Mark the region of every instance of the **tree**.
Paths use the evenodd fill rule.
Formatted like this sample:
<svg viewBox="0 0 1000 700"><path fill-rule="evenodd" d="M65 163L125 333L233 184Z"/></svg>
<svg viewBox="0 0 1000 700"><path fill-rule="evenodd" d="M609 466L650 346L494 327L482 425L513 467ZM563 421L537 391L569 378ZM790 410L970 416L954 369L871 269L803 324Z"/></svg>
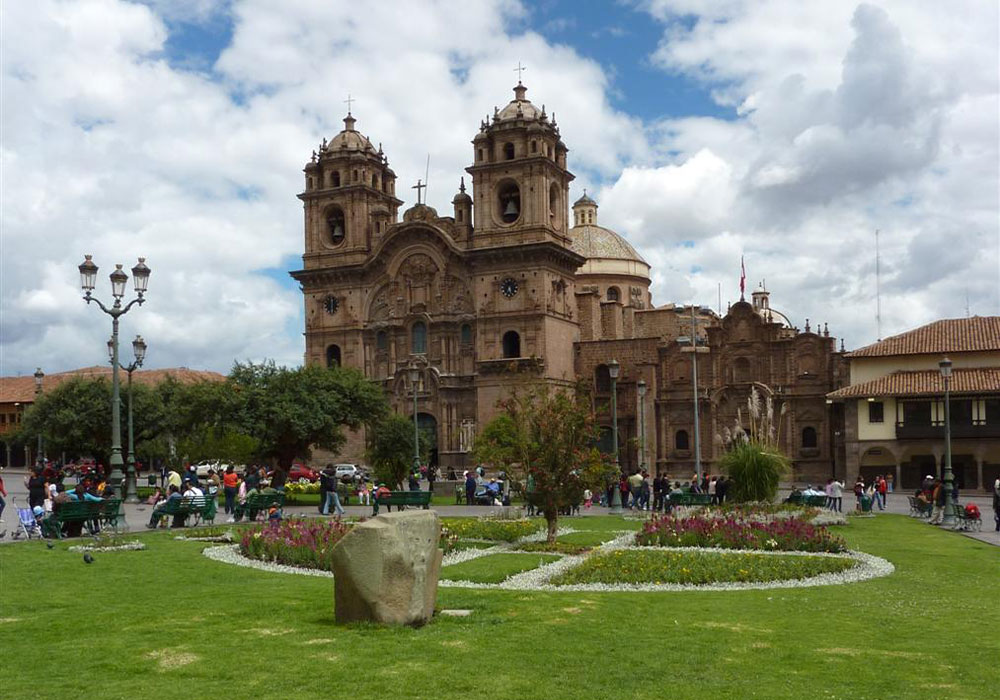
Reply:
<svg viewBox="0 0 1000 700"><path fill-rule="evenodd" d="M485 426L473 449L478 460L502 464L509 473L530 485L528 496L547 520L547 541L555 542L560 511L580 502L584 489L599 489L614 470L613 465L606 462L596 447L598 432L595 418L587 400L582 394L563 390L551 391L542 385L522 393L516 392L509 398L497 403L502 413Z"/></svg>
<svg viewBox="0 0 1000 700"><path fill-rule="evenodd" d="M91 456L106 463L111 447L111 384L103 379L93 379L75 378L62 383L40 395L24 416L19 436L21 440L30 440L41 433L48 454L64 453L73 457Z"/></svg>
<svg viewBox="0 0 1000 700"><path fill-rule="evenodd" d="M345 440L342 428L359 429L363 424L378 422L388 411L388 403L381 388L368 380L358 371L339 367L308 366L294 369L278 367L271 361L260 364L235 364L225 385L228 392L222 413L205 411L200 420L214 419L215 425L230 427L259 441L258 453L263 457L274 459L278 467L287 472L296 457L309 458L313 446L330 450L339 450Z"/></svg>
<svg viewBox="0 0 1000 700"><path fill-rule="evenodd" d="M726 494L738 502L772 502L776 495L780 477L790 469L790 460L780 451L780 421L775 422L773 402L769 396L763 404L755 386L751 392L747 405L750 428L749 434L744 430L742 411L738 410L737 421L732 433L727 428L719 439L728 447L727 451L720 460L720 467L732 480ZM783 403L779 416L784 415L787 405Z"/></svg>
<svg viewBox="0 0 1000 700"><path fill-rule="evenodd" d="M394 413L387 416L372 427L366 457L375 470L375 475L378 480L398 489L413 467L414 443L415 436L412 420ZM425 430L419 433L419 447L421 459L426 460L429 453L430 440Z"/></svg>

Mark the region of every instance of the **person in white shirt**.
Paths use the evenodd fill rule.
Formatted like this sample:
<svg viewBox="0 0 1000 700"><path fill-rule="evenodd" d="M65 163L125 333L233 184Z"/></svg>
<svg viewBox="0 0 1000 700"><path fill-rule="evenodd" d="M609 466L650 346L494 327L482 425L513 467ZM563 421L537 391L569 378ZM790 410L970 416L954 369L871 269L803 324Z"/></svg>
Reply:
<svg viewBox="0 0 1000 700"><path fill-rule="evenodd" d="M842 505L844 484L836 479L831 482L831 490L833 502L831 509L837 512L842 512Z"/></svg>

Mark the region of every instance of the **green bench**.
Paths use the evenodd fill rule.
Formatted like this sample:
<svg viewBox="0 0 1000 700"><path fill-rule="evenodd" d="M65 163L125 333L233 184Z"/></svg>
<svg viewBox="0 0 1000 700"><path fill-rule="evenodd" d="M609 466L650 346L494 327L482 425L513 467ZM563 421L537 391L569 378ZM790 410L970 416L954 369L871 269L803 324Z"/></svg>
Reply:
<svg viewBox="0 0 1000 700"><path fill-rule="evenodd" d="M266 514L269 509L273 506L279 509L283 507L285 499L285 494L280 492L271 494L257 493L248 495L244 504L238 504L233 518L237 521L242 519L244 513L248 513L248 520L252 521L256 519L257 515L262 512Z"/></svg>
<svg viewBox="0 0 1000 700"><path fill-rule="evenodd" d="M932 513L933 505L929 503L922 503L920 500L913 496L909 496L908 499L911 517L929 518Z"/></svg>
<svg viewBox="0 0 1000 700"><path fill-rule="evenodd" d="M668 498L669 502L672 507L680 506L703 505L710 505L712 496L708 494L701 494L689 492L684 492L680 493L671 493Z"/></svg>
<svg viewBox="0 0 1000 700"><path fill-rule="evenodd" d="M373 501L373 515L378 515L380 506L386 506L387 512L391 512L391 506L397 506L397 510L401 510L407 506L420 506L424 509L429 509L432 493L431 491L393 491L387 496L376 497Z"/></svg>
<svg viewBox="0 0 1000 700"><path fill-rule="evenodd" d="M787 503L791 504L815 507L825 507L827 504L827 497L824 495L812 495L806 496L800 493L796 494L790 494L786 501Z"/></svg>
<svg viewBox="0 0 1000 700"><path fill-rule="evenodd" d="M71 501L60 504L56 507L52 514L42 521L42 531L44 536L49 537L62 538L62 525L72 522L84 522L93 533L90 523L96 521L99 526L107 526L117 533L121 529L128 529L123 510L121 497L102 501Z"/></svg>
<svg viewBox="0 0 1000 700"><path fill-rule="evenodd" d="M201 522L214 523L215 516L217 511L217 502L216 497L207 495L199 497L167 500L157 511L159 516L174 516L174 523L182 521L189 516L195 516Z"/></svg>
<svg viewBox="0 0 1000 700"><path fill-rule="evenodd" d="M977 518L969 517L965 510L965 506L957 503L950 503L949 506L951 508L956 521L956 529L968 531L981 531L982 525L981 517Z"/></svg>

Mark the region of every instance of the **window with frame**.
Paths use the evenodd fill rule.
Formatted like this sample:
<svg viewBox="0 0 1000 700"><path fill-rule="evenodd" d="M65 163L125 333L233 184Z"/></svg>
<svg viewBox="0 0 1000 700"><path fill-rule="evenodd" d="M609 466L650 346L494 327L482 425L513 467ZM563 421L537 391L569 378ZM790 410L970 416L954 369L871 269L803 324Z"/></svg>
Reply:
<svg viewBox="0 0 1000 700"><path fill-rule="evenodd" d="M675 450L690 450L690 442L688 432L685 430L678 430L675 435Z"/></svg>
<svg viewBox="0 0 1000 700"><path fill-rule="evenodd" d="M467 324L462 324L460 331L460 343L463 345L472 345L472 330L471 325Z"/></svg>
<svg viewBox="0 0 1000 700"><path fill-rule="evenodd" d="M816 448L817 446L817 432L815 428L811 426L803 428L801 436L801 445L803 449Z"/></svg>
<svg viewBox="0 0 1000 700"><path fill-rule="evenodd" d="M427 351L427 326L422 322L419 321L414 323L411 329L411 352L415 354L425 354Z"/></svg>
<svg viewBox="0 0 1000 700"><path fill-rule="evenodd" d="M880 401L868 402L868 422L874 424L884 422L884 403Z"/></svg>
<svg viewBox="0 0 1000 700"><path fill-rule="evenodd" d="M384 351L388 349L388 333L384 330L379 330L376 335L376 349L379 351Z"/></svg>

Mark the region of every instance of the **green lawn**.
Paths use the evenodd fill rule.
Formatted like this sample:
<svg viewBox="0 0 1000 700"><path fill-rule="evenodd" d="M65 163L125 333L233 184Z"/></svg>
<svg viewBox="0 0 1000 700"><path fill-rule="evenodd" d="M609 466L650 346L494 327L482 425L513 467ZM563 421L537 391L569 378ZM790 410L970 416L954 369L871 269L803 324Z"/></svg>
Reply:
<svg viewBox="0 0 1000 700"><path fill-rule="evenodd" d="M513 575L536 568L560 557L549 554L500 553L485 556L462 563L444 567L441 573L441 579L468 581L480 583L498 583Z"/></svg>
<svg viewBox="0 0 1000 700"><path fill-rule="evenodd" d="M845 586L736 592L632 593L540 593L441 588L439 607L472 609L469 618L441 617L420 630L333 625L333 583L328 579L265 573L209 561L199 555L204 543L174 541L170 532L144 534L145 552L97 553L91 566L60 542L50 551L40 542L0 546L0 646L8 655L1 694L5 700L47 697L144 698L277 696L291 698L353 697L612 699L625 698L956 698L993 698L997 687L1000 549L900 516L885 515L838 529L852 547L888 558L898 568L893 576ZM565 525L605 532L638 527L638 523L607 518L566 519Z"/></svg>

